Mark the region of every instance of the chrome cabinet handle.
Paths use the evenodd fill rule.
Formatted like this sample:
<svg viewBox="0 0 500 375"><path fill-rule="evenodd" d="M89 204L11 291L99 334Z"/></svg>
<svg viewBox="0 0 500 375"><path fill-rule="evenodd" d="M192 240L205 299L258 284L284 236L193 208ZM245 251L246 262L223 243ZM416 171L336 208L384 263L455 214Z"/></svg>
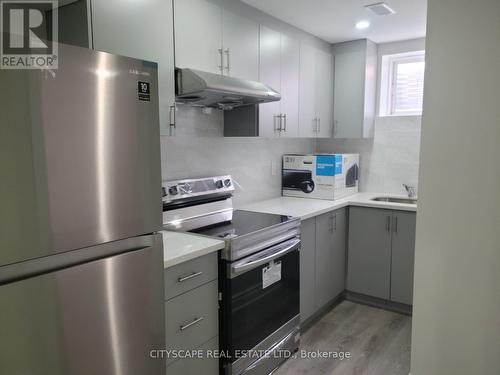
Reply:
<svg viewBox="0 0 500 375"><path fill-rule="evenodd" d="M183 282L196 277L201 275L204 273L201 271L197 272L195 272L189 275L184 277L180 277L178 278L178 282Z"/></svg>
<svg viewBox="0 0 500 375"><path fill-rule="evenodd" d="M283 131L286 132L287 130L287 119L286 114L282 114L281 117L282 115L283 123Z"/></svg>
<svg viewBox="0 0 500 375"><path fill-rule="evenodd" d="M196 318L191 322L185 325L182 325L179 327L181 332L196 324L204 320L204 317L198 317L200 318Z"/></svg>
<svg viewBox="0 0 500 375"><path fill-rule="evenodd" d="M394 216L394 232L397 233L398 231L398 217L396 216Z"/></svg>
<svg viewBox="0 0 500 375"><path fill-rule="evenodd" d="M281 114L277 115L275 115L273 116L274 120L273 119L274 127L274 131L277 132L281 132L282 130L281 124L282 124L281 118ZM277 121L276 121L278 118L278 126L276 126Z"/></svg>
<svg viewBox="0 0 500 375"><path fill-rule="evenodd" d="M218 50L218 51L220 55L220 62L219 69L221 73L222 74L223 74L224 66L224 62L223 51L220 47Z"/></svg>
<svg viewBox="0 0 500 375"><path fill-rule="evenodd" d="M335 213L334 216L334 231L337 231L337 213Z"/></svg>
<svg viewBox="0 0 500 375"><path fill-rule="evenodd" d="M339 121L337 120L335 120L333 126L333 133L334 137L336 136L337 132L338 125Z"/></svg>
<svg viewBox="0 0 500 375"><path fill-rule="evenodd" d="M317 133L318 131L318 120L319 119L315 118L313 120L313 133Z"/></svg>
<svg viewBox="0 0 500 375"><path fill-rule="evenodd" d="M231 68L230 67L230 52L229 48L228 48L224 50L225 55L226 53L226 58L227 64L225 68L227 71L229 75L229 73Z"/></svg>
<svg viewBox="0 0 500 375"><path fill-rule="evenodd" d="M318 118L318 133L322 132L321 131L321 118Z"/></svg>
<svg viewBox="0 0 500 375"><path fill-rule="evenodd" d="M390 232L391 224L391 217L388 215L386 218L386 228L388 232Z"/></svg>

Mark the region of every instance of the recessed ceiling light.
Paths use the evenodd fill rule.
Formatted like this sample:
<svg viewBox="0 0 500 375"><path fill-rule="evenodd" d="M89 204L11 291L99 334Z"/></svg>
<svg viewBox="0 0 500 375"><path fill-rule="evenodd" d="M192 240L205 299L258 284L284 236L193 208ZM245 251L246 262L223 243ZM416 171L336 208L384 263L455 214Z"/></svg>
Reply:
<svg viewBox="0 0 500 375"><path fill-rule="evenodd" d="M356 23L355 27L360 30L368 28L370 26L370 22L365 20L363 20Z"/></svg>
<svg viewBox="0 0 500 375"><path fill-rule="evenodd" d="M386 15L395 14L396 12L386 4L383 2L378 2L380 3L369 4L371 5L366 5L365 8L380 16Z"/></svg>

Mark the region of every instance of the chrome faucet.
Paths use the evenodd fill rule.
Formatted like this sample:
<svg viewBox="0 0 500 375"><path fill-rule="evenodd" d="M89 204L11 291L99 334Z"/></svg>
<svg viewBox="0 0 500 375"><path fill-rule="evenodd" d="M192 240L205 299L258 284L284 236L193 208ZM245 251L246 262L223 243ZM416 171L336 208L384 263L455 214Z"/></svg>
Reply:
<svg viewBox="0 0 500 375"><path fill-rule="evenodd" d="M406 190L409 198L411 198L411 199L416 197L416 189L414 185L411 185L403 184L403 186Z"/></svg>

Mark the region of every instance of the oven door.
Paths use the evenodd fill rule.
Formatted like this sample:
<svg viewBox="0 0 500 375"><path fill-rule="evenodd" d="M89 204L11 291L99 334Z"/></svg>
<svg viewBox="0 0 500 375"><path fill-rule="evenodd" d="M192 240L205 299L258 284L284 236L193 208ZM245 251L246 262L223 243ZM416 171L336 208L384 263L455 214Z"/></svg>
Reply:
<svg viewBox="0 0 500 375"><path fill-rule="evenodd" d="M238 368L245 368L244 363L249 364L258 359L238 361L238 352L253 349L266 350L270 349L293 331L297 330L299 309L299 281L300 265L299 260L300 238L295 237L279 244L237 261L222 263L224 277L221 281L222 291L221 334L221 342L223 350L231 356L230 362L239 362ZM233 374L241 371L228 371ZM297 336L294 341L299 341Z"/></svg>

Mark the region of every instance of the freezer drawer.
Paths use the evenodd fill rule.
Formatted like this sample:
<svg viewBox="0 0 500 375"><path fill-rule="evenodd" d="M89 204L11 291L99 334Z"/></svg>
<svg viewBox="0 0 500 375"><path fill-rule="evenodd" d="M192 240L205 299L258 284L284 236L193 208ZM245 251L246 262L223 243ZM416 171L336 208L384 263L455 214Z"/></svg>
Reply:
<svg viewBox="0 0 500 375"><path fill-rule="evenodd" d="M161 236L157 236L153 246L94 261L0 286L0 374L33 375L135 375L139 374L164 375L166 365L164 360L150 358L150 350L165 348L162 245Z"/></svg>

